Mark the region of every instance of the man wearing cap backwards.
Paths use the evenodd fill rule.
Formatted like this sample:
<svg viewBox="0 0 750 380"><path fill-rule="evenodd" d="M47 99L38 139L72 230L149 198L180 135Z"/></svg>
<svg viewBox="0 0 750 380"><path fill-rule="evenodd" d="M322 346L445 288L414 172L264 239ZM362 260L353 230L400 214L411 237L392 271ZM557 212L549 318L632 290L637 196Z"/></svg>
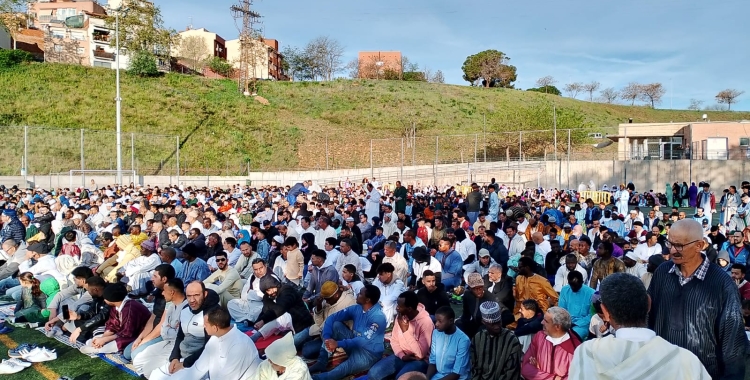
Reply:
<svg viewBox="0 0 750 380"><path fill-rule="evenodd" d="M310 327L295 335L294 343L297 350L302 352L303 357L310 359L317 358L321 345L320 337L326 319L335 313L357 303L355 297L351 290L339 287L336 282L326 281L321 288L320 297L316 298L312 309L314 322ZM351 327L352 322L346 322L347 326Z"/></svg>
<svg viewBox="0 0 750 380"><path fill-rule="evenodd" d="M287 334L282 338L271 343L265 350L265 355L267 359L261 362L256 372L251 374L249 380L312 380L307 365L296 353L291 334Z"/></svg>
<svg viewBox="0 0 750 380"><path fill-rule="evenodd" d="M80 348L81 352L88 355L103 353L114 353L123 350L136 339L138 335L146 325L151 315L150 311L140 302L127 298L127 290L124 284L119 283L108 286L104 291L104 299L106 304L110 307L109 314L109 318L105 325L105 330L103 334L87 341L85 346Z"/></svg>
<svg viewBox="0 0 750 380"><path fill-rule="evenodd" d="M3 224L2 230L0 230L0 243L3 243L8 240L12 239L19 243L25 241L26 233L25 228L18 218L17 213L15 209L4 209L0 218Z"/></svg>
<svg viewBox="0 0 750 380"><path fill-rule="evenodd" d="M500 304L493 301L487 301L479 305L483 326L472 339L471 352L471 380L520 380L520 363L523 356L522 347L517 337L509 330L503 327Z"/></svg>
<svg viewBox="0 0 750 380"><path fill-rule="evenodd" d="M418 300L417 296L414 292L408 291L399 295L397 307L398 314L396 320L396 324L393 329L393 335L390 341L394 354L382 359L369 370L367 380L385 380L396 374L397 378L411 371L425 372L427 370L432 336L434 329L434 325L430 316Z"/></svg>
<svg viewBox="0 0 750 380"><path fill-rule="evenodd" d="M609 379L614 378L652 380L668 379L686 379L707 380L711 377L696 356L690 352L666 341L647 328L647 318L651 303L646 291L637 279L624 274L614 274L602 282L600 289L602 310L605 318L616 332L606 337L585 342L577 348L570 366L568 380Z"/></svg>

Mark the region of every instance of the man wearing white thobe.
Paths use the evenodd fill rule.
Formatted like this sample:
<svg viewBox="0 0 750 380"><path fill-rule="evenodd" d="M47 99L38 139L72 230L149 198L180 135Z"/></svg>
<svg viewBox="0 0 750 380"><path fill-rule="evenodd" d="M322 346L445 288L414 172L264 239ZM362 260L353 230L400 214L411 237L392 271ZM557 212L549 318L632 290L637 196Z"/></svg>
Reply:
<svg viewBox="0 0 750 380"><path fill-rule="evenodd" d="M366 198L366 207L365 212L367 215L369 224L374 224L373 220L374 216L379 218L380 212L380 205L381 195L379 191L371 183L367 185L368 191Z"/></svg>
<svg viewBox="0 0 750 380"><path fill-rule="evenodd" d="M247 280L241 292L240 298L231 300L227 303L227 307L233 319L239 322L244 321L255 322L262 310L263 306L263 293L260 288L260 282L263 277L267 275L276 276L273 274L269 274L267 265L262 260L257 259L252 264L253 275Z"/></svg>

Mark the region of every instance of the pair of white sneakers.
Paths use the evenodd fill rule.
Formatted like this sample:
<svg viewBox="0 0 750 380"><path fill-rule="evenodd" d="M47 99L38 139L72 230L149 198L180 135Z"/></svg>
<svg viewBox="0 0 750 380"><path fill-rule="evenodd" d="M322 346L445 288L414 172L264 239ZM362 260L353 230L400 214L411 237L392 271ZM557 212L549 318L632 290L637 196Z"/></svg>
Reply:
<svg viewBox="0 0 750 380"><path fill-rule="evenodd" d="M32 363L15 358L2 360L0 364L0 374L12 374L17 373L31 366Z"/></svg>
<svg viewBox="0 0 750 380"><path fill-rule="evenodd" d="M43 347L36 347L32 348L25 348L17 352L17 354L20 358L28 362L34 363L43 362L49 361L57 359L57 355L55 350L51 350Z"/></svg>

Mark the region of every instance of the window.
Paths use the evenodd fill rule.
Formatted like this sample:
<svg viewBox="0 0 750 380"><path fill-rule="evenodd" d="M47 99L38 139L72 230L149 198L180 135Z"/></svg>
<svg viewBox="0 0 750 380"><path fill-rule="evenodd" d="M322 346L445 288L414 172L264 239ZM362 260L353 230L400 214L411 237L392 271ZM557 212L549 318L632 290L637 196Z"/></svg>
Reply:
<svg viewBox="0 0 750 380"><path fill-rule="evenodd" d="M739 139L739 145L742 147L746 147L750 146L750 138L746 137L743 137Z"/></svg>
<svg viewBox="0 0 750 380"><path fill-rule="evenodd" d="M62 45L57 45L56 43L53 47L53 51L57 53L61 53L63 50Z"/></svg>
<svg viewBox="0 0 750 380"><path fill-rule="evenodd" d="M71 39L80 41L85 40L85 34L81 32L72 32L71 35Z"/></svg>
<svg viewBox="0 0 750 380"><path fill-rule="evenodd" d="M111 63L108 62L94 61L93 64L94 67L99 67L111 69Z"/></svg>
<svg viewBox="0 0 750 380"><path fill-rule="evenodd" d="M68 17L76 16L78 11L74 8L61 8L57 10L57 11L55 19L63 21Z"/></svg>
<svg viewBox="0 0 750 380"><path fill-rule="evenodd" d="M64 31L56 30L52 30L51 33L53 38L62 39L64 39L66 34Z"/></svg>
<svg viewBox="0 0 750 380"><path fill-rule="evenodd" d="M79 56L83 56L85 51L83 47L78 47L77 49L77 53Z"/></svg>

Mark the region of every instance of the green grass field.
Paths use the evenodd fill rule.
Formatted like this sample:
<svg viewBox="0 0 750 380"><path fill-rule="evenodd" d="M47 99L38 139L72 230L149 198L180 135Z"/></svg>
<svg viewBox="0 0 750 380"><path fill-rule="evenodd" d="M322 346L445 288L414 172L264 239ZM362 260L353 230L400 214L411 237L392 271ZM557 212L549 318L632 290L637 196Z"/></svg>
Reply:
<svg viewBox="0 0 750 380"><path fill-rule="evenodd" d="M67 346L53 339L49 339L41 333L32 329L23 329L17 328L12 333L5 335L0 335L0 358L6 359L8 349L22 343L33 343L56 350L58 356L57 360L41 363L36 363L31 367L13 375L2 375L1 378L12 380L56 380L61 376L66 376L75 380L123 380L135 378L97 358L90 358L77 350Z"/></svg>
<svg viewBox="0 0 750 380"><path fill-rule="evenodd" d="M459 162L473 159L476 143L483 156L485 115L489 158L518 157L518 131L552 129L552 107L557 107L557 125L559 129L586 129L571 136L577 153L585 153L588 145L587 132L614 132L613 127L631 117L636 122L694 121L704 112L676 110L655 110L645 107L592 103L546 94L505 89L490 89L416 82L360 80L337 80L330 82L261 82L258 93L271 103L263 105L239 94L235 82L170 73L157 79L122 76L124 169L130 169L130 134L134 133L135 166L141 174L172 174L176 168L176 135L181 136L180 167L182 175L241 174L248 170L274 170L285 169L370 167L370 138L400 138L407 127L415 123L417 130L417 148L405 155L407 163L434 163L436 147L441 162ZM85 129L85 165L87 169L112 169L115 147L115 72L111 70L59 64L41 64L35 63L0 71L0 126L38 126L29 130L29 169L31 174L44 174L80 168L80 131L60 128ZM0 175L18 174L23 150L23 128L1 128L6 154L0 157ZM400 140L373 142L374 166L400 165ZM523 155L539 156L553 151L551 132L527 133L523 137ZM710 112L712 120L750 119L750 113ZM567 144L567 134L558 137L558 150L563 152ZM471 135L462 138L444 137L435 143L436 135Z"/></svg>

